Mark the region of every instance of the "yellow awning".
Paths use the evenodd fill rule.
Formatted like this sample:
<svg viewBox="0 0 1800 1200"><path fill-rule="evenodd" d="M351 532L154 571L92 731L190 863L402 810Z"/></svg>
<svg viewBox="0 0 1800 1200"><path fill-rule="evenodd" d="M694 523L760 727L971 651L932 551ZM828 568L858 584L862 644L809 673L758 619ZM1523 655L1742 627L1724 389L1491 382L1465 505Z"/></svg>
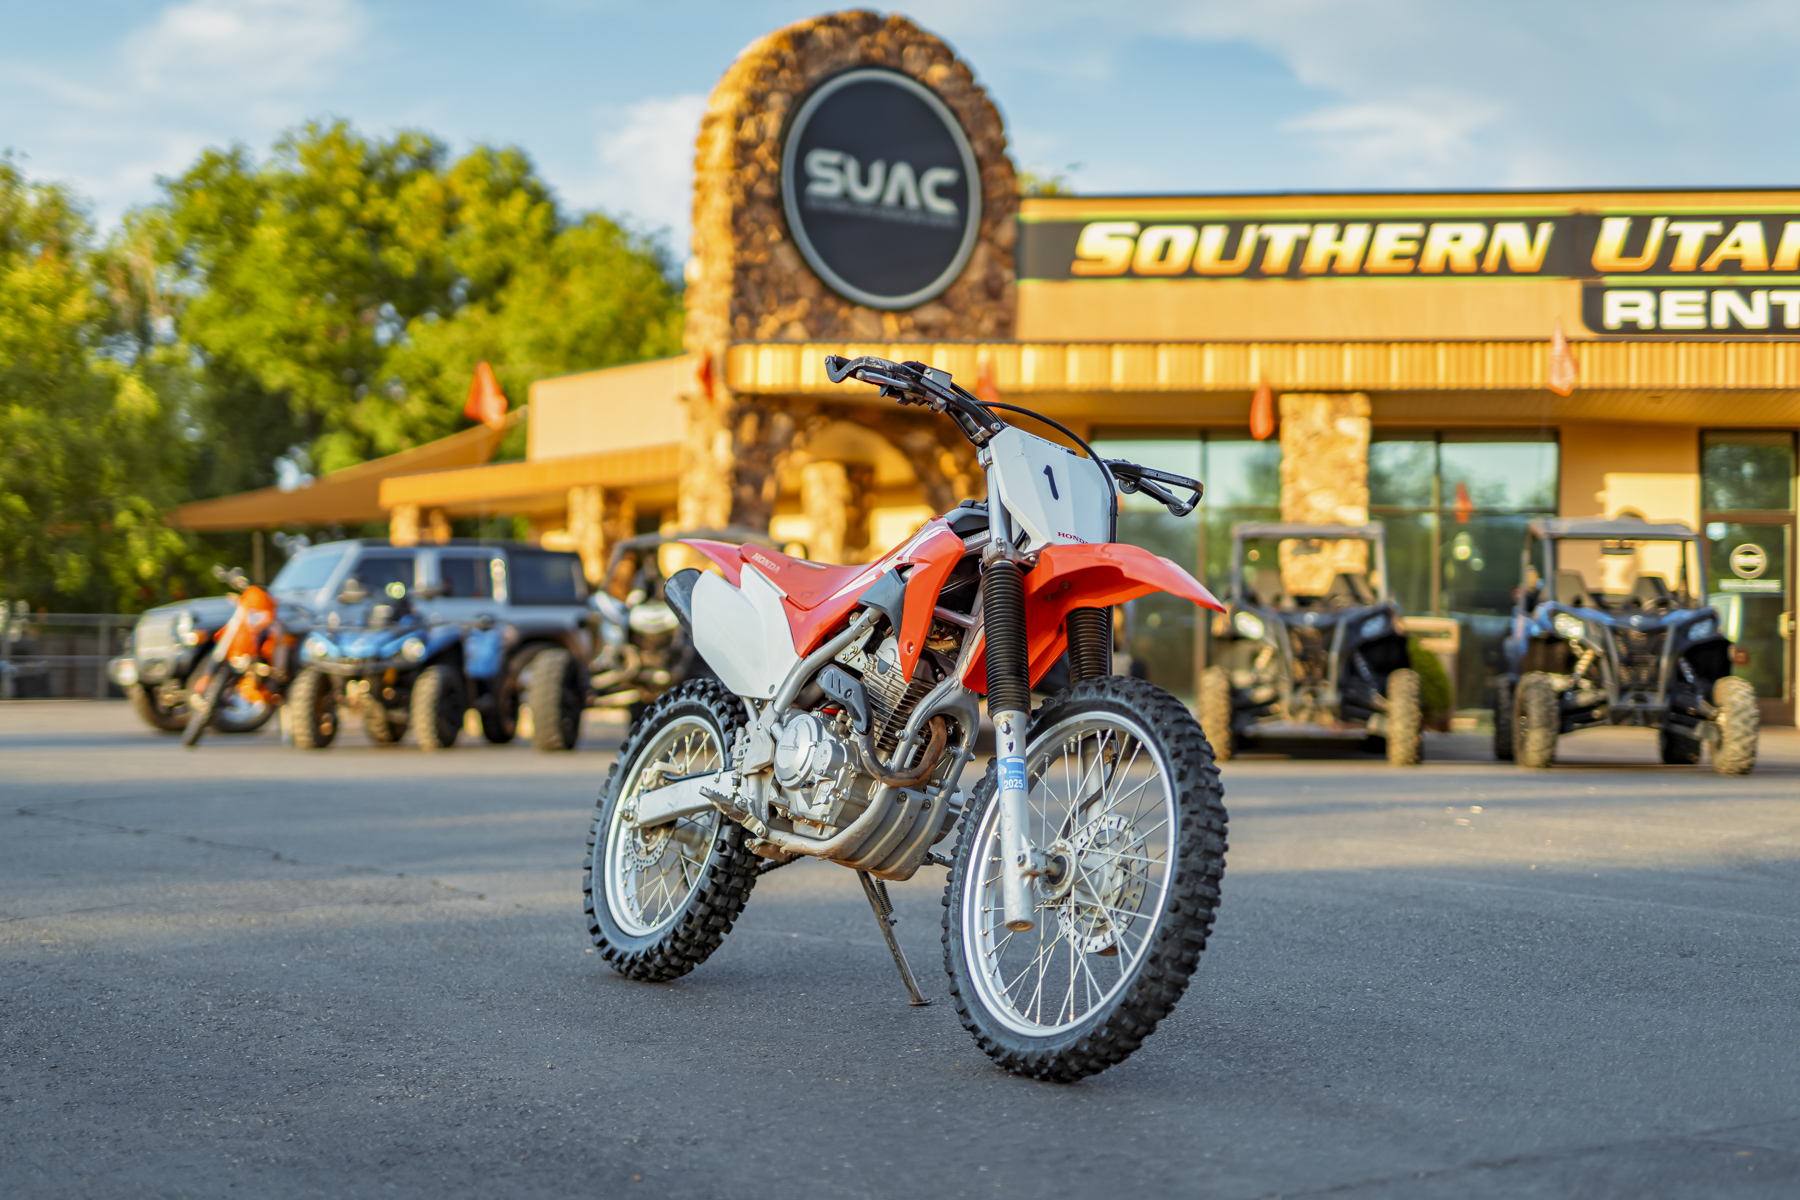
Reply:
<svg viewBox="0 0 1800 1200"><path fill-rule="evenodd" d="M478 426L421 446L324 475L309 485L289 490L273 487L181 505L170 514L169 523L174 527L199 532L218 532L290 526L350 525L387 520L380 498L383 482L393 476L448 468L477 467L487 462L509 428L525 416L526 408L509 413L501 429Z"/></svg>
<svg viewBox="0 0 1800 1200"><path fill-rule="evenodd" d="M422 509L441 508L453 516L475 511L500 511L523 514L539 511L560 511L566 503L568 490L583 485L622 489L674 484L679 473L680 443L658 445L388 477L379 486L379 503L387 511L402 505L417 505Z"/></svg>

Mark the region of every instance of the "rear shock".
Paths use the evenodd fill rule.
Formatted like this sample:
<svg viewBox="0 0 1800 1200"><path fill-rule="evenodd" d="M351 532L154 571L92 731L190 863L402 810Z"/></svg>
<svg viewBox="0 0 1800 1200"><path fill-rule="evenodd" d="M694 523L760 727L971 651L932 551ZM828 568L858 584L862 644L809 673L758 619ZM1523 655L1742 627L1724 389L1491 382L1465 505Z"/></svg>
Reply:
<svg viewBox="0 0 1800 1200"><path fill-rule="evenodd" d="M1028 669L1022 571L1016 563L1001 557L988 565L983 582L983 625L986 644L988 709L995 726L998 818L1001 842L1003 919L1007 928L1017 931L1031 930L1035 924L1031 879L1038 873L1028 843L1029 816L1026 759L1030 683Z"/></svg>

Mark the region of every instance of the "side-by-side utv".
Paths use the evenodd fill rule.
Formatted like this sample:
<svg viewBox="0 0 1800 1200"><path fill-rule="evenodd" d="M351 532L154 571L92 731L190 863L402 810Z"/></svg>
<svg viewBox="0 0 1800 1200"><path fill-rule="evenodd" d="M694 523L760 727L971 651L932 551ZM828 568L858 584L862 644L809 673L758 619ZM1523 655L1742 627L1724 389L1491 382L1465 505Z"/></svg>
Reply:
<svg viewBox="0 0 1800 1200"><path fill-rule="evenodd" d="M1399 607L1388 592L1384 529L1379 523L1356 526L1247 523L1234 526L1227 611L1214 619L1214 664L1203 673L1200 688L1201 722L1219 760L1229 759L1236 750L1293 739L1356 740L1383 747L1393 765L1415 765L1422 759L1421 677L1412 669ZM1311 580L1315 592L1292 595L1284 583L1283 559L1290 578Z"/></svg>
<svg viewBox="0 0 1800 1200"><path fill-rule="evenodd" d="M1721 774L1748 774L1757 754L1759 710L1750 682L1732 674L1732 655L1719 612L1708 603L1704 547L1698 535L1681 522L1652 523L1636 518L1555 518L1529 523L1512 626L1504 645L1507 668L1496 684L1495 757L1538 769L1554 764L1558 736L1590 726L1615 725L1658 729L1663 763L1697 764L1704 744L1711 745L1713 769Z"/></svg>

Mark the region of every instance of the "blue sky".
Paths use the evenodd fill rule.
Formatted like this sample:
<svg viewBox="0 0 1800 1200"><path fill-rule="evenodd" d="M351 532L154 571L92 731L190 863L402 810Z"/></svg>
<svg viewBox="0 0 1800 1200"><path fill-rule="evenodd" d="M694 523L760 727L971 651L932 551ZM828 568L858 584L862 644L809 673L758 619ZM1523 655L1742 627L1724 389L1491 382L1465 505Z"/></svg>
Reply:
<svg viewBox="0 0 1800 1200"><path fill-rule="evenodd" d="M1084 193L1443 187L1758 185L1799 183L1800 3L1738 0L1680 4L1663 0L1365 0L923 0L901 10L950 42L971 64L1007 116L1015 160L1025 169L1064 170ZM519 0L505 5L443 0L81 0L67 5L0 0L0 148L14 152L30 175L71 184L103 224L156 196L155 177L181 171L202 148L241 141L264 153L277 132L314 116L344 116L371 133L422 127L460 148L481 140L523 146L571 208L599 207L666 235L685 258L688 168L703 98L738 51L760 34L824 9L772 0Z"/></svg>

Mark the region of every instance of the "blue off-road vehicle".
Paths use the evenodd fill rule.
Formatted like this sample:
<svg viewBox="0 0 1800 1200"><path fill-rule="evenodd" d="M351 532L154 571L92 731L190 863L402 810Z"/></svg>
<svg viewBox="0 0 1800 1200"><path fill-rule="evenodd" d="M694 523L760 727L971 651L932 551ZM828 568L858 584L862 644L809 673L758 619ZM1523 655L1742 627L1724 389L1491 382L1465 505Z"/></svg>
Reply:
<svg viewBox="0 0 1800 1200"><path fill-rule="evenodd" d="M359 615L356 610L371 598L353 577L338 598L342 608L332 611L325 625L310 632L300 646L302 669L289 691L290 726L295 745L304 749L324 749L335 738L340 707L357 713L369 738L380 745L398 742L409 729L422 750L439 750L455 745L467 711L500 686L506 667L505 639L491 614L465 623L414 610L404 585L394 582ZM429 586L421 598L432 598Z"/></svg>
<svg viewBox="0 0 1800 1200"><path fill-rule="evenodd" d="M1494 749L1497 758L1540 769L1555 763L1558 736L1589 727L1615 725L1658 729L1662 762L1696 765L1709 744L1716 773L1747 774L1755 764L1760 714L1752 684L1732 673L1732 648L1718 610L1710 604L1700 536L1683 524L1625 518L1542 518L1528 524L1512 628L1504 644L1506 669L1496 682Z"/></svg>

